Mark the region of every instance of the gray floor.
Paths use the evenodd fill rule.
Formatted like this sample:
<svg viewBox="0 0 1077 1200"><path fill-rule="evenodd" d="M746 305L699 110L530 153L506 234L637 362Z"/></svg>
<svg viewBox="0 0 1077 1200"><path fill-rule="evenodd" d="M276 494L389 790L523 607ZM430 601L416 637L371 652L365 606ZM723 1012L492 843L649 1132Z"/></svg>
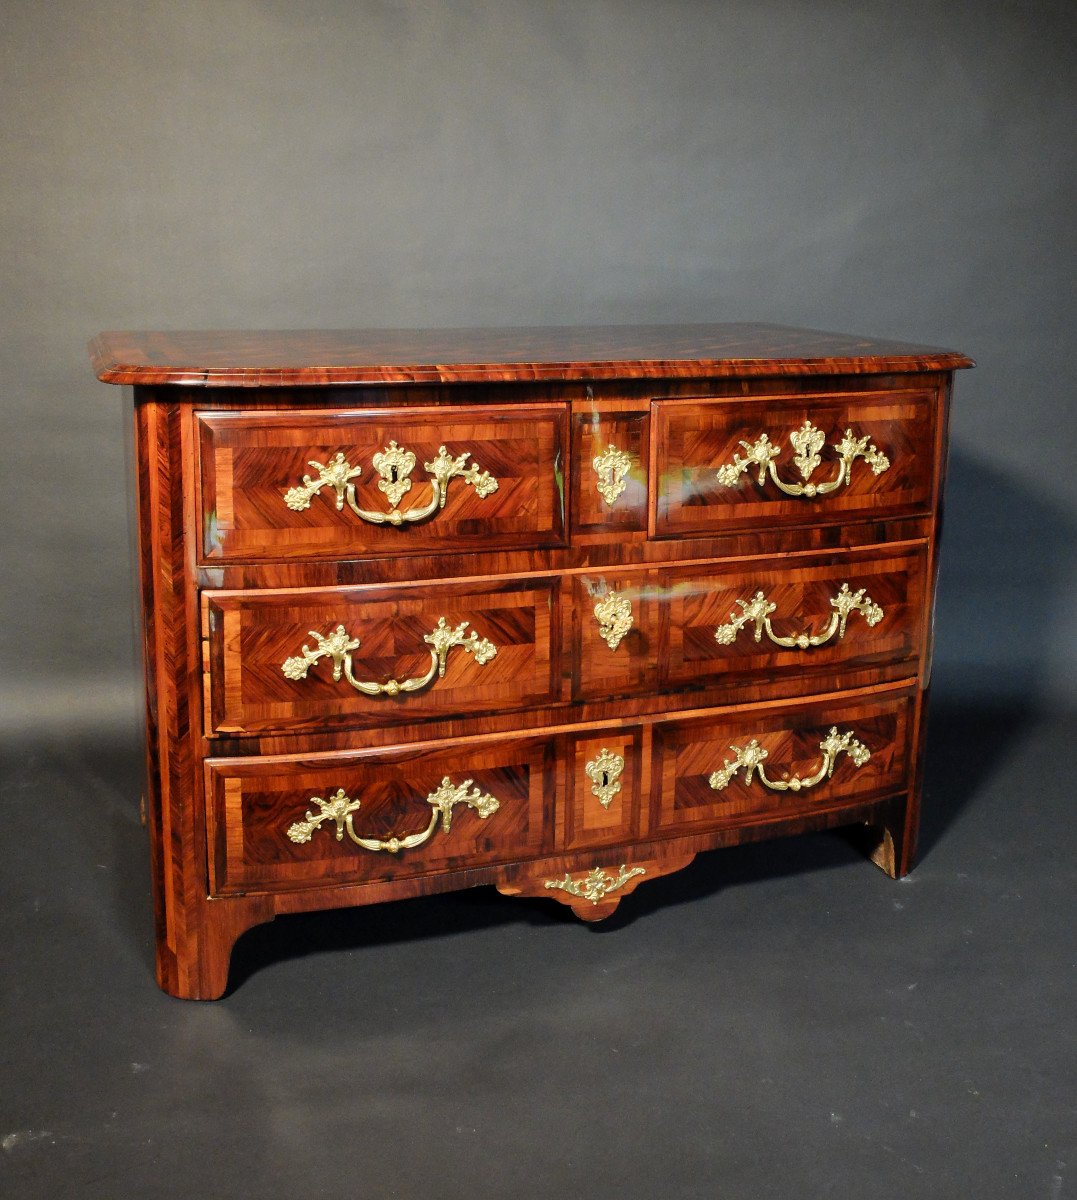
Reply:
<svg viewBox="0 0 1077 1200"><path fill-rule="evenodd" d="M216 1004L181 1003L159 994L151 978L146 855L135 813L139 766L133 743L24 747L4 765L0 1188L3 1197L412 1198L781 1198L1044 1198L1075 1197L1073 745L1077 724L935 705L921 866L903 883L889 881L840 836L824 835L703 855L687 871L640 889L604 927L585 928L552 903L505 900L489 889L371 909L288 918L250 932L236 949L230 996Z"/></svg>

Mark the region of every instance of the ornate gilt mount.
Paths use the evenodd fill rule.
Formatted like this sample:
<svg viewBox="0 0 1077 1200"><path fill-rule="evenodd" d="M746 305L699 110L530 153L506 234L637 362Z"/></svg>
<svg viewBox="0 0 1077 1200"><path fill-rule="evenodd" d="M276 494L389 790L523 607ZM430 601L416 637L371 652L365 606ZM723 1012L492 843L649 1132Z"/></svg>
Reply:
<svg viewBox="0 0 1077 1200"><path fill-rule="evenodd" d="M611 590L594 605L593 612L599 624L599 635L607 644L611 650L616 650L627 633L631 630L633 623L632 603L627 596Z"/></svg>
<svg viewBox="0 0 1077 1200"><path fill-rule="evenodd" d="M583 881L575 881L567 872L563 880L548 880L543 884L546 889L562 890L570 895L588 900L593 904L597 905L611 893L621 888L632 878L646 874L645 869L639 866L628 871L623 863L615 876L598 867L592 869Z"/></svg>
<svg viewBox="0 0 1077 1200"><path fill-rule="evenodd" d="M336 841L342 841L345 833L359 847L370 851L395 853L421 845L432 837L440 821L443 833L450 833L453 806L463 803L475 811L483 820L498 810L500 804L491 794L481 792L469 778L457 786L446 775L437 788L425 798L431 809L430 821L425 829L416 833L382 839L363 837L356 834L353 824L354 814L361 808L361 801L350 799L341 788L327 799L313 797L307 802L318 807L316 814L308 809L303 820L293 823L287 830L287 837L295 844L309 843L315 831L326 821L336 825Z"/></svg>
<svg viewBox="0 0 1077 1200"><path fill-rule="evenodd" d="M480 639L476 631L464 634L469 622L463 621L453 629L443 617L439 617L437 627L423 639L430 647L431 664L428 671L422 676L399 681L393 678L383 683L355 679L352 668L352 652L360 646L360 639L350 637L344 625L339 625L327 636L312 630L309 635L318 642L314 650L304 643L299 655L288 658L280 667L287 678L298 681L306 678L310 669L324 657L331 659L333 666L333 681L339 681L343 675L352 687L364 694L396 696L401 693L420 691L437 678L444 678L448 651L457 646L483 666L497 655L497 647L486 639Z"/></svg>
<svg viewBox="0 0 1077 1200"><path fill-rule="evenodd" d="M412 484L410 476L416 461L414 453L401 449L393 439L386 448L372 457L372 465L381 477L376 485L386 496L391 507L395 509L404 495L411 490Z"/></svg>
<svg viewBox="0 0 1077 1200"><path fill-rule="evenodd" d="M754 641L761 642L764 631L770 641L783 648L794 648L802 650L823 645L836 636L840 640L844 638L849 616L858 611L871 628L883 620L884 610L872 601L863 588L853 593L843 581L838 592L829 602L833 610L827 627L818 634L801 633L789 636L776 635L769 616L778 606L768 600L764 592L760 590L749 600L737 600L741 612L730 614L730 622L717 627L714 636L720 645L729 645L734 643L741 629L750 624L754 624Z"/></svg>
<svg viewBox="0 0 1077 1200"><path fill-rule="evenodd" d="M498 489L498 480L474 464L468 464L469 451L453 457L443 444L432 461L423 464L430 476L431 498L426 505L401 512L398 507L401 500L412 488L411 474L416 464L415 454L399 446L393 439L386 448L373 456L372 463L380 478L377 486L386 496L391 507L389 511L363 509L357 504L355 480L362 474L362 467L352 467L340 450L325 463L313 459L307 464L318 472L318 479L304 474L302 485L287 489L284 495L285 504L295 512L309 509L313 497L326 487L335 493L337 511L342 510L345 503L362 520L374 524L399 526L423 521L445 506L449 481L458 477L473 487L480 498L485 498Z"/></svg>
<svg viewBox="0 0 1077 1200"><path fill-rule="evenodd" d="M766 775L763 765L769 754L754 738L743 747L730 745L734 757L725 761L722 767L711 774L708 781L711 788L719 792L728 785L737 771L743 769L745 785L751 785L753 774L757 774L764 786L775 791L798 791L812 787L832 776L838 755L844 751L858 769L870 759L870 752L849 730L840 734L835 726L819 744L823 757L818 770L806 778L794 775L791 779L773 780Z"/></svg>
<svg viewBox="0 0 1077 1200"><path fill-rule="evenodd" d="M632 459L628 453L610 445L604 452L593 459L592 465L597 477L595 487L607 506L612 507L626 487L626 478L631 468Z"/></svg>
<svg viewBox="0 0 1077 1200"><path fill-rule="evenodd" d="M625 768L625 760L621 755L614 753L603 747L598 756L585 764L585 771L592 783L591 791L604 808L608 808L621 789L620 778Z"/></svg>
<svg viewBox="0 0 1077 1200"><path fill-rule="evenodd" d="M754 443L739 441L745 455L736 454L731 463L721 466L717 473L718 482L724 486L736 486L742 473L757 467L757 482L760 487L764 486L768 474L777 487L786 495L810 498L830 493L850 482L852 465L861 456L877 476L890 468L890 460L865 436L857 437L847 428L840 442L833 448L838 456L838 472L831 480L820 483L810 482L811 476L822 461L819 451L825 447L825 434L806 420L800 428L789 435L789 444L797 452L793 460L805 483L786 483L778 475L774 462L781 454L780 446L770 441L768 434L764 432Z"/></svg>

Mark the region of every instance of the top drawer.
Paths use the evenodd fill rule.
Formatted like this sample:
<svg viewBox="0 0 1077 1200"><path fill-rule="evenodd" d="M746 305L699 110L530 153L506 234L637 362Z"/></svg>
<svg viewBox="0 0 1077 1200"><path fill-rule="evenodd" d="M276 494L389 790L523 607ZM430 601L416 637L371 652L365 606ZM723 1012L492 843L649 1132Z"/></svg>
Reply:
<svg viewBox="0 0 1077 1200"><path fill-rule="evenodd" d="M565 541L563 490L567 412L560 404L502 409L473 407L216 412L196 413L200 459L203 556L213 561L273 561L308 558L337 558L564 545Z"/></svg>
<svg viewBox="0 0 1077 1200"><path fill-rule="evenodd" d="M861 519L882 519L930 507L935 439L936 392L928 390L887 392L663 401L653 401L654 447L654 531L659 538L767 527L840 523Z"/></svg>

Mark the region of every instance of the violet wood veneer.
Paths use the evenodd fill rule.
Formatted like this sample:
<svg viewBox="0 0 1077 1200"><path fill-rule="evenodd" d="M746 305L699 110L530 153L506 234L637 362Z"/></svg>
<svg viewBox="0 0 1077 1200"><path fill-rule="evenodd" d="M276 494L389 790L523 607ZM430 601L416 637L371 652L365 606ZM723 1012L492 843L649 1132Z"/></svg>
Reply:
<svg viewBox="0 0 1077 1200"><path fill-rule="evenodd" d="M99 379L132 386L146 688L147 798L161 988L178 997L216 999L226 990L231 949L241 932L280 913L362 904L482 884L568 904L581 919L599 920L648 880L685 866L699 851L842 825L862 826L870 857L894 878L907 872L915 856L948 409L954 371L973 364L953 351L758 324L486 330L106 333L90 344Z"/></svg>

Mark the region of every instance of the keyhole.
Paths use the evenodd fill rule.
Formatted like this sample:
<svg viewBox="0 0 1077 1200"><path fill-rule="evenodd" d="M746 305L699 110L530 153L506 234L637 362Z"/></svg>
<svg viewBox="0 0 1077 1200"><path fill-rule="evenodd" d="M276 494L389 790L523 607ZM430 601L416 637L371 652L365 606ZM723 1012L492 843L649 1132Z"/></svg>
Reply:
<svg viewBox="0 0 1077 1200"><path fill-rule="evenodd" d="M393 483L397 482L397 468L394 466L390 466L390 482Z"/></svg>
<svg viewBox="0 0 1077 1200"><path fill-rule="evenodd" d="M609 786L608 771L602 770L602 782L601 786L605 788Z"/></svg>

